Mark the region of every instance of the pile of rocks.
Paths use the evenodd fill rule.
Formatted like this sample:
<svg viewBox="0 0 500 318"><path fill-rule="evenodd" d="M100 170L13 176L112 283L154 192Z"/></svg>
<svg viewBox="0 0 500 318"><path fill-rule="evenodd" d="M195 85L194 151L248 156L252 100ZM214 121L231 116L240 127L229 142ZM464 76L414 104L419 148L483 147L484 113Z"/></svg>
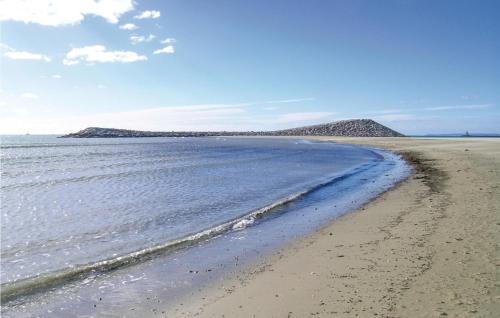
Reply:
<svg viewBox="0 0 500 318"><path fill-rule="evenodd" d="M80 131L62 136L60 137L67 138L114 138L147 137L192 137L215 136L220 135L220 133L214 132L164 132L142 131L122 129L108 128L93 127L89 127Z"/></svg>
<svg viewBox="0 0 500 318"><path fill-rule="evenodd" d="M361 137L400 137L404 135L370 119L354 119L352 120L345 120L324 124L289 129L273 132L277 135L294 136L307 136L311 135L318 136L338 136Z"/></svg>
<svg viewBox="0 0 500 318"><path fill-rule="evenodd" d="M87 128L78 132L62 136L65 138L105 138L148 137L197 137L220 136L340 136L363 137L399 137L403 135L370 119L355 119L353 120L344 120L331 123L274 131L266 131L232 132L228 131L214 132L161 132L141 131L121 129L92 127Z"/></svg>

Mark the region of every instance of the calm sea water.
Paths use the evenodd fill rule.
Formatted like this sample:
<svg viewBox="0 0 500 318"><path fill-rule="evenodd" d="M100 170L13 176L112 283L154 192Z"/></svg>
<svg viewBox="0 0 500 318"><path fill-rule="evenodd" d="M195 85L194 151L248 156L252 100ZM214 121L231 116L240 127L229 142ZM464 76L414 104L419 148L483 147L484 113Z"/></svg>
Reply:
<svg viewBox="0 0 500 318"><path fill-rule="evenodd" d="M290 139L226 138L61 139L51 136L3 136L1 140L1 274L3 290L12 289L12 300L27 290L20 287L27 283L28 287L50 287L51 280L82 279L86 273L115 268L181 245L186 242L203 240L251 225L262 216L271 214L323 187L378 166L384 159L382 155L369 149L345 145Z"/></svg>

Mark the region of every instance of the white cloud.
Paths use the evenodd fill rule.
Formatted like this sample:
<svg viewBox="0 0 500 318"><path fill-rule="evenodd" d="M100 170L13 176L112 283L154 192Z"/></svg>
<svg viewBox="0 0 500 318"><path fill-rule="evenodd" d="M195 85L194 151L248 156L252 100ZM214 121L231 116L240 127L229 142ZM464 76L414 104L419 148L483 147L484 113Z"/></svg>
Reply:
<svg viewBox="0 0 500 318"><path fill-rule="evenodd" d="M125 30L135 30L139 28L138 26L132 23L127 23L122 25L118 28Z"/></svg>
<svg viewBox="0 0 500 318"><path fill-rule="evenodd" d="M271 104L288 103L292 103L308 101L313 101L316 99L311 97L310 97L308 98L288 99L282 100L277 100L267 101L264 103Z"/></svg>
<svg viewBox="0 0 500 318"><path fill-rule="evenodd" d="M154 38L155 40L156 36L152 34L147 35L149 36L142 36L134 35L130 36L131 43L134 44L138 44L140 43L151 42Z"/></svg>
<svg viewBox="0 0 500 318"><path fill-rule="evenodd" d="M165 47L161 49L159 49L154 51L153 54L173 54L175 51L174 47L171 45Z"/></svg>
<svg viewBox="0 0 500 318"><path fill-rule="evenodd" d="M366 114L393 114L407 112L429 112L442 111L465 110L477 110L489 108L493 106L492 104L469 104L467 105L456 105L440 106L426 107L418 108L396 109L386 109L375 111L369 112Z"/></svg>
<svg viewBox="0 0 500 318"><path fill-rule="evenodd" d="M103 89L107 87L106 86L102 84L101 84L97 85L98 90L99 89Z"/></svg>
<svg viewBox="0 0 500 318"><path fill-rule="evenodd" d="M263 107L264 110L271 111L276 110L279 108L275 106L269 106L267 107Z"/></svg>
<svg viewBox="0 0 500 318"><path fill-rule="evenodd" d="M38 105L34 106L30 103L12 104L14 111L0 112L0 133L24 133L28 130L32 133L66 133L76 131L91 126L113 127L118 128L163 131L215 131L226 130L233 131L256 130L273 130L279 128L289 128L298 125L297 121L291 124L277 121L277 116L261 116L251 115L249 107L266 104L265 100L260 102L250 102L226 104L208 104L160 107L131 111L120 111L107 113L83 114L74 115L70 108L50 110L49 106ZM301 115L301 120L308 116Z"/></svg>
<svg viewBox="0 0 500 318"><path fill-rule="evenodd" d="M23 51L18 51L11 47L3 43L0 43L0 48L3 52L4 50L3 56L10 59L15 60L26 60L41 61L50 62L51 60L48 56L41 54L34 53Z"/></svg>
<svg viewBox="0 0 500 318"><path fill-rule="evenodd" d="M281 123L285 123L298 122L314 120L323 119L329 117L330 117L336 113L330 112L299 112L297 113L288 113L280 115L276 120L276 122Z"/></svg>
<svg viewBox="0 0 500 318"><path fill-rule="evenodd" d="M10 59L17 60L28 60L41 61L50 62L51 60L48 56L40 54L32 53L24 51L11 51L13 52L8 52L4 53L4 56Z"/></svg>
<svg viewBox="0 0 500 318"><path fill-rule="evenodd" d="M53 79L61 79L62 77L62 76L58 74L55 74L51 76Z"/></svg>
<svg viewBox="0 0 500 318"><path fill-rule="evenodd" d="M27 23L34 23L47 26L56 26L78 24L88 15L98 16L103 18L110 23L118 23L120 16L134 8L134 0L71 0L4 0L0 2L0 21L15 21Z"/></svg>
<svg viewBox="0 0 500 318"><path fill-rule="evenodd" d="M6 114L9 116L0 116L0 133L22 133L28 130L32 133L60 133L76 131L91 126L110 127L111 123L120 123L118 128L131 129L164 131L177 130L221 130L225 128L237 129L236 125L230 127L226 124L234 120L241 121L246 112L244 108L223 104L217 105L196 105L184 106L162 107L133 111L128 111L82 115L63 115L59 113L44 114L27 112L16 114Z"/></svg>
<svg viewBox="0 0 500 318"><path fill-rule="evenodd" d="M152 10L147 10L142 12L138 15L134 16L135 19L154 19L159 18L161 14L160 11Z"/></svg>
<svg viewBox="0 0 500 318"><path fill-rule="evenodd" d="M491 104L474 104L472 105L461 105L445 106L429 107L423 108L423 110L430 111L434 111L453 110L459 110L461 109L466 110L483 109L491 107Z"/></svg>
<svg viewBox="0 0 500 318"><path fill-rule="evenodd" d="M90 64L97 63L127 63L140 61L147 60L147 56L140 55L135 52L129 51L107 51L105 46L101 45L95 45L93 46L87 46L80 48L74 48L67 53L66 57L63 61L63 64L68 65L73 65L77 64L81 62L86 62Z"/></svg>
<svg viewBox="0 0 500 318"><path fill-rule="evenodd" d="M236 104L239 106L252 106L259 105L272 104L293 103L298 103L304 101L316 100L314 99L316 98L298 98L296 99L292 99L272 100L252 102L251 102ZM264 107L264 109L269 109L273 110L279 108L276 106L270 106L268 107Z"/></svg>
<svg viewBox="0 0 500 318"><path fill-rule="evenodd" d="M79 64L79 61L75 60L72 60L64 59L63 62L64 65L69 66Z"/></svg>
<svg viewBox="0 0 500 318"><path fill-rule="evenodd" d="M174 38L167 38L163 40L160 42L163 44L171 44L176 42L176 39Z"/></svg>
<svg viewBox="0 0 500 318"><path fill-rule="evenodd" d="M36 94L28 92L21 94L22 99L23 98L30 99L38 99L38 96Z"/></svg>
<svg viewBox="0 0 500 318"><path fill-rule="evenodd" d="M8 51L15 50L9 46L8 45L4 43L0 43L0 49L3 51Z"/></svg>

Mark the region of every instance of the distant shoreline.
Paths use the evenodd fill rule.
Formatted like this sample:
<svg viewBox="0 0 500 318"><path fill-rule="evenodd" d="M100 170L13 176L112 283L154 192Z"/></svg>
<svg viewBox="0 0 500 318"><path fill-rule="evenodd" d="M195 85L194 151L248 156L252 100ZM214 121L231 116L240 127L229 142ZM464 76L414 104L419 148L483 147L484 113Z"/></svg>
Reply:
<svg viewBox="0 0 500 318"><path fill-rule="evenodd" d="M474 138L500 138L500 134L471 134L467 136L468 135L458 135L452 134L448 135L444 134L438 134L434 135L430 134L431 135L408 135L408 137L415 138L467 138L465 139Z"/></svg>

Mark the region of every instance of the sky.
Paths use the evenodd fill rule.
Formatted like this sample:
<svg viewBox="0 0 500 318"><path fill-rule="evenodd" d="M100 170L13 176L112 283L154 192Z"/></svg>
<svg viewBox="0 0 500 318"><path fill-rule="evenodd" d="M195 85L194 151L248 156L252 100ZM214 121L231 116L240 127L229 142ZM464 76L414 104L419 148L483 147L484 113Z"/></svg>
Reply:
<svg viewBox="0 0 500 318"><path fill-rule="evenodd" d="M59 134L72 132L91 126L164 131L201 130L263 130L287 128L354 118L370 118L406 134L449 133L500 133L500 1L354 0L335 1L257 0L146 0L0 0L0 134Z"/></svg>

